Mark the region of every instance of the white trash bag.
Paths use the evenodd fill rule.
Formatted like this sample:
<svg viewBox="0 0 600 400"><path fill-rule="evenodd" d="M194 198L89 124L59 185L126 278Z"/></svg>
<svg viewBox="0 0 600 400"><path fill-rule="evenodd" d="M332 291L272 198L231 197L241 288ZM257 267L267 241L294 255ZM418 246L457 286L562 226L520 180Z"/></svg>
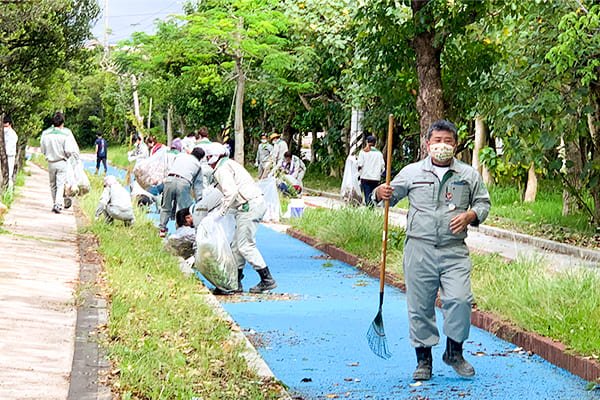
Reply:
<svg viewBox="0 0 600 400"><path fill-rule="evenodd" d="M84 195L90 192L91 188L90 182L85 172L82 160L77 160L74 169L75 177L77 182L78 188L78 195Z"/></svg>
<svg viewBox="0 0 600 400"><path fill-rule="evenodd" d="M170 252L185 259L187 259L194 255L196 243L196 230L189 226L181 226L173 234L169 235L165 248Z"/></svg>
<svg viewBox="0 0 600 400"><path fill-rule="evenodd" d="M220 216L217 211L213 211L206 216L197 227L196 240L196 244L195 269L199 272L212 284L217 288L226 291L238 289L237 268L230 245L230 237L232 237L235 229L235 221L232 215L228 215L224 217ZM233 220L233 229L231 229L231 220Z"/></svg>
<svg viewBox="0 0 600 400"><path fill-rule="evenodd" d="M152 155L150 157L143 159L137 161L133 171L136 180L144 189L161 184L166 177L168 172L167 151L164 145Z"/></svg>
<svg viewBox="0 0 600 400"><path fill-rule="evenodd" d="M74 197L79 193L79 189L74 166L70 159L65 163L67 164L66 171L66 179L64 187L64 192L63 196L66 198Z"/></svg>
<svg viewBox="0 0 600 400"><path fill-rule="evenodd" d="M351 204L362 205L363 201L359 178L357 163L357 158L351 154L347 159L345 163L344 173L341 188L341 194L344 199Z"/></svg>
<svg viewBox="0 0 600 400"><path fill-rule="evenodd" d="M263 218L263 221L279 222L280 220L281 208L279 196L277 188L276 179L272 176L267 178L259 180L256 184L260 188L263 193L265 202L267 207L267 210Z"/></svg>

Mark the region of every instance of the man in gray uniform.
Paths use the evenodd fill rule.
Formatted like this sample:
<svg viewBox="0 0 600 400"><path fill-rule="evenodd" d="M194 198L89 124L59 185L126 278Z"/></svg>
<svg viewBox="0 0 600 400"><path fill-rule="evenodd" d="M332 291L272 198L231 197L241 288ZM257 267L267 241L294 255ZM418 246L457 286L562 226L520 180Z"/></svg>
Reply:
<svg viewBox="0 0 600 400"><path fill-rule="evenodd" d="M65 116L60 112L56 112L52 118L53 126L43 131L41 138L41 151L45 156L48 163L49 181L54 205L52 209L53 213L60 213L64 205L68 208L71 204L71 199L63 200L64 188L66 182L67 168L67 161L70 157L79 158L79 149L72 133L69 129L64 127Z"/></svg>
<svg viewBox="0 0 600 400"><path fill-rule="evenodd" d="M184 153L178 154L170 168L164 182L164 188L159 226L160 231L159 236L164 238L166 234L166 226L170 218L174 219L177 211L192 205L191 191L193 188L195 200L199 201L202 197L203 184L202 167L201 161L205 154L203 148L195 147L190 154Z"/></svg>
<svg viewBox="0 0 600 400"><path fill-rule="evenodd" d="M250 289L250 293L259 293L276 288L277 284L273 278L260 252L256 247L256 234L259 223L265 214L267 209L262 192L246 169L241 165L227 156L227 151L223 145L215 143L207 149L208 163L214 171L214 179L223 194L220 210L221 216L231 211L235 217L236 227L231 248L238 267L238 291L242 292L243 269L247 261L253 267L262 279L258 284ZM230 294L228 293L216 293L220 294Z"/></svg>
<svg viewBox="0 0 600 400"><path fill-rule="evenodd" d="M267 164L269 160L273 147L267 140L267 136L264 132L260 136L260 142L257 151L256 157L255 164L258 168L258 179L264 178L263 174L268 167Z"/></svg>
<svg viewBox="0 0 600 400"><path fill-rule="evenodd" d="M130 224L135 221L131 197L129 193L117 180L114 176L109 175L104 178L104 189L99 200L96 210L95 215L96 220L103 216L106 222L110 224L116 219L117 220L123 221L126 226L132 225Z"/></svg>
<svg viewBox="0 0 600 400"><path fill-rule="evenodd" d="M443 329L448 341L442 360L463 377L472 377L475 373L474 368L463 358L462 345L469 335L472 297L470 280L471 262L468 249L464 241L468 224L475 226L484 221L488 214L491 205L488 192L479 173L470 166L453 158L458 142L456 127L448 121L436 121L429 129L427 143L430 155L425 159L409 165L402 169L389 186L384 184L377 187L373 196L377 202L389 199L391 207L408 195L409 202L403 263L409 319L409 331L411 344L416 350L418 365L413 375L414 380L429 380L432 375L432 362L431 347L439 343L439 335L435 319L435 302L439 289L444 321Z"/></svg>

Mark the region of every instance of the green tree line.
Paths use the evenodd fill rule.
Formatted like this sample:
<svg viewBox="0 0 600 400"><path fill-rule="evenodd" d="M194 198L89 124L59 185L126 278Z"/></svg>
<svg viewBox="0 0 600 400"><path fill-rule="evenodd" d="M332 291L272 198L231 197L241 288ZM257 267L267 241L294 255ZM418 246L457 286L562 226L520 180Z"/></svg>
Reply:
<svg viewBox="0 0 600 400"><path fill-rule="evenodd" d="M213 139L222 140L226 127L235 141L235 159L252 159L260 133L281 132L293 151L299 153L303 136L312 135L312 169L339 176L350 149L351 109L364 110L363 133L378 136L384 148L387 114L394 113L394 169L425 156L425 133L432 121L445 118L458 124L461 139L460 158L480 169L488 184L517 184L525 201L534 201L538 178L553 179L558 190L564 190L564 213L583 212L596 224L600 221L600 135L600 39L599 30L600 2L589 0L484 1L438 0L299 0L213 0L186 2L183 14L156 22L155 34L139 33L109 49L80 50L97 12L95 4L78 1L77 18L65 18L63 29L47 14L36 14L33 2L0 2L2 9L26 13L20 33L50 25L61 33L61 40L51 42L59 56L50 64L31 62L28 67L39 65L39 80L8 60L6 44L15 43L3 29L0 40L5 45L0 54L3 71L12 71L9 79L2 79L1 108L22 118L20 133L35 138L52 109L64 109L69 123L82 145L89 145L100 130L112 144L127 144L132 133L157 136L164 143L207 125ZM36 2L49 9L76 4L65 0L58 2ZM31 87L37 95L28 95L20 86ZM46 58L43 52L30 52L32 57ZM47 43L39 45L49 52Z"/></svg>

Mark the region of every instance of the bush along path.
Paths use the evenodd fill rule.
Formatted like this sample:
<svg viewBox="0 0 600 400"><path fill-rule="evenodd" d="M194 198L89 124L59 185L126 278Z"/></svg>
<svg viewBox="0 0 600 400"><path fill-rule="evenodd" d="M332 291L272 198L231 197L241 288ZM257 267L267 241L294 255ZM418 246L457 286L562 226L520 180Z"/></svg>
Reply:
<svg viewBox="0 0 600 400"><path fill-rule="evenodd" d="M354 399L447 399L466 398L489 399L558 399L562 398L595 399L600 394L586 389L586 381L534 355L483 330L473 327L470 338L465 344L465 353L478 374L471 380L462 379L441 361L443 345L434 347L434 377L430 382L417 383L410 380L416 364L414 350L409 346L405 296L402 291L394 287L387 287L383 314L386 333L392 354L390 360L383 360L373 355L368 347L365 334L377 310L379 286L377 280L350 265L340 262L296 239L261 225L257 237L258 246L279 284L276 293L258 295L224 296L219 298L225 309L244 330L277 377L290 387L290 391L296 398L309 399L343 398ZM251 286L255 280L252 274L246 274L244 285Z"/></svg>

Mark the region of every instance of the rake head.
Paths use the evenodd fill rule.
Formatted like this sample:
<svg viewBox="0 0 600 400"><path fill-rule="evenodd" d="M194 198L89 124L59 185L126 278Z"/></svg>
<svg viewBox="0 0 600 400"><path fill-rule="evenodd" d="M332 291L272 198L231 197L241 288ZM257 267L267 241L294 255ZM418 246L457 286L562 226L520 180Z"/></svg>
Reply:
<svg viewBox="0 0 600 400"><path fill-rule="evenodd" d="M368 344L372 352L376 355L384 359L389 359L392 355L388 348L387 339L384 330L381 308L380 308L378 313L372 323L367 333L367 338Z"/></svg>

